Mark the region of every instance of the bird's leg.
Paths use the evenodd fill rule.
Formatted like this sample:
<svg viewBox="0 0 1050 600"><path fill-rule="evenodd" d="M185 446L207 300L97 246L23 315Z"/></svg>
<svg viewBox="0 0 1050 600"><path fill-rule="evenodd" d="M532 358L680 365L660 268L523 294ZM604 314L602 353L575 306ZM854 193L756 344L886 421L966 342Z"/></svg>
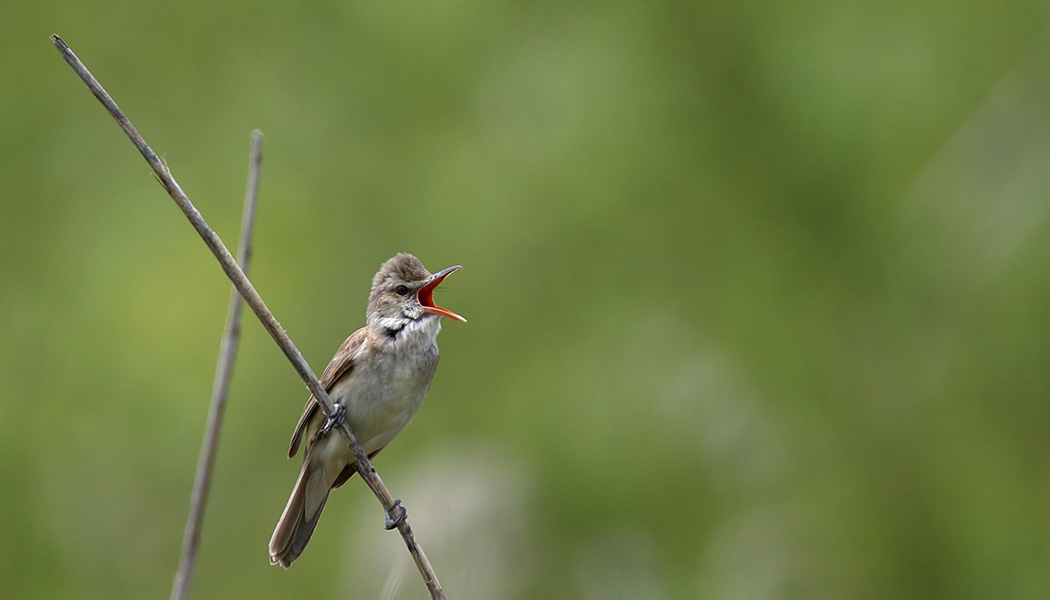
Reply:
<svg viewBox="0 0 1050 600"><path fill-rule="evenodd" d="M337 402L333 404L333 412L330 414L325 413L326 419L320 430L318 431L317 436L318 437L327 433L335 426L345 423L345 418L346 408L341 404Z"/></svg>
<svg viewBox="0 0 1050 600"><path fill-rule="evenodd" d="M392 530L407 519L407 511L401 503L401 499L394 499L394 507L400 509L400 515L394 519L391 519L388 514L386 517L384 526L386 530Z"/></svg>

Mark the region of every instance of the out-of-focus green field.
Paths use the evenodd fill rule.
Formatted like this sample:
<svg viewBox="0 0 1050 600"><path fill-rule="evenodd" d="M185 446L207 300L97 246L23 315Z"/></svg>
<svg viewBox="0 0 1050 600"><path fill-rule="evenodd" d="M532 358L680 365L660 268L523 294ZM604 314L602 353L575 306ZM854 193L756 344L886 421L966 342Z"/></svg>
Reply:
<svg viewBox="0 0 1050 600"><path fill-rule="evenodd" d="M126 138L54 50L47 36L59 33L118 101L228 246L236 245L251 129L267 134L252 280L312 365L320 370L346 335L362 325L370 277L396 251L414 252L431 270L462 263L437 300L471 322L444 324L441 368L418 419L376 462L385 481L407 506L418 537L452 599L1050 598L1050 50L1046 2L445 2L43 2L0 5L0 596L7 598L158 598L167 595L177 563L229 291L228 281ZM307 393L283 356L250 314L246 318L193 591L193 598L425 598L426 590L368 490L356 479L333 495L309 549L290 571L268 566L266 544L298 470L285 446Z"/></svg>

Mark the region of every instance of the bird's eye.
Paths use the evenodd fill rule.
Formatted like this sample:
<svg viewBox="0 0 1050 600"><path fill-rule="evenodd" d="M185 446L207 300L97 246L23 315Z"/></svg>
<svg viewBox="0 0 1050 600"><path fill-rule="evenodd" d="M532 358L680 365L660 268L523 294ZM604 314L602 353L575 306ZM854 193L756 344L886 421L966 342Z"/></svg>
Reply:
<svg viewBox="0 0 1050 600"><path fill-rule="evenodd" d="M399 285L395 288L395 292L399 295L403 296L408 294L409 293L409 289L407 286L403 285Z"/></svg>

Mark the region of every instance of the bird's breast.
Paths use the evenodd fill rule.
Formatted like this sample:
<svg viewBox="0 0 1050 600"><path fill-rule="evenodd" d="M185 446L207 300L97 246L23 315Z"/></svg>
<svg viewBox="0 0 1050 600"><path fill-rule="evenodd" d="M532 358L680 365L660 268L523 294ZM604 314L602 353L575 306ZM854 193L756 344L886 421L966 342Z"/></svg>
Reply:
<svg viewBox="0 0 1050 600"><path fill-rule="evenodd" d="M431 336L429 344L421 345L396 344L376 351L368 358L355 365L349 376L344 378L334 385L330 393L333 399L346 406L348 423L366 452L371 453L382 448L409 424L425 398L437 366L438 353L436 344Z"/></svg>

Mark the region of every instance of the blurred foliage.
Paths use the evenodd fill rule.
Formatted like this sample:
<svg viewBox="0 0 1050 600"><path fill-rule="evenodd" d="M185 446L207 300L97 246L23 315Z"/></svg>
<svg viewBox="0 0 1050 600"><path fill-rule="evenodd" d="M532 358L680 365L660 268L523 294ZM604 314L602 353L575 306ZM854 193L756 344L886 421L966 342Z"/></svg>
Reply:
<svg viewBox="0 0 1050 600"><path fill-rule="evenodd" d="M442 367L420 417L377 462L389 486L402 498L451 598L1047 598L1050 594L1050 81L1046 2L476 2L42 2L0 5L0 453L0 590L5 598L146 598L166 595L176 564L230 286L124 136L51 47L47 35L59 32L119 102L228 246L236 243L251 129L267 134L252 280L316 369L362 321L369 280L380 263L399 250L415 253L432 269L465 264L443 287L442 303L471 319L444 327ZM247 315L193 597L425 597L422 586L367 490L358 483L335 493L310 549L290 572L268 566L265 545L298 469L283 453L306 393L282 355Z"/></svg>

